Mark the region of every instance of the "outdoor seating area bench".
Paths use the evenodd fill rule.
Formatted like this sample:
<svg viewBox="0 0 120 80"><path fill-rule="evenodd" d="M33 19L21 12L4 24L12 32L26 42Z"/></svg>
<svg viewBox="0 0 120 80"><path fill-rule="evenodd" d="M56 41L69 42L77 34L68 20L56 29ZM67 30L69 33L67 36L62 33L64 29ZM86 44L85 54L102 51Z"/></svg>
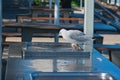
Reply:
<svg viewBox="0 0 120 80"><path fill-rule="evenodd" d="M30 13L27 13L23 14L16 14L16 22L18 22L20 16L21 16L24 17L22 16L27 17L31 17L32 14Z"/></svg>
<svg viewBox="0 0 120 80"><path fill-rule="evenodd" d="M55 17L54 12L56 10L48 8L33 7L30 8L26 7L20 7L21 10L29 11L31 12L27 14L29 15L24 14L26 15L22 14L20 14L16 15L16 20L17 22L22 20L30 18L28 19L32 20L48 20L46 21L54 20L54 16L53 18L54 15ZM72 18L69 18L73 16L69 15L75 11L77 11L81 12L81 10L80 9L76 9L66 8L68 9L64 8L60 8L60 14L61 12L60 17L63 17L59 19L62 20L64 20L65 23L69 23L69 21L75 21L73 20L78 21L80 20L81 22L81 19L74 17L71 19ZM67 18L69 19L66 19Z"/></svg>
<svg viewBox="0 0 120 80"><path fill-rule="evenodd" d="M67 27L58 26L53 24L36 23L33 22L32 24L31 22L27 23L18 23L20 22L16 23L17 22L14 23L5 23L3 24L3 28L6 28L4 29L8 28L15 29L13 28L19 29L20 27L21 31L22 32L17 33L19 32L12 33L4 32L2 33L3 41L4 43L7 36L8 37L21 37L23 42L26 41L24 42L29 41L31 41L32 37L36 37L34 36L39 37L54 37L58 35L56 34L58 34L60 29L62 28L71 29L78 29L82 31L83 29L82 28L77 26L77 27L72 26L74 27L65 26ZM95 34L94 36L95 40L96 38L95 43L100 44L102 44L103 40L103 37L101 35L97 34L98 35Z"/></svg>
<svg viewBox="0 0 120 80"><path fill-rule="evenodd" d="M46 21L45 20L47 21L54 20L54 17L34 17L24 16L20 16L15 20L18 22L24 22L25 20L28 21L38 21L39 20L44 21L42 20ZM63 17L59 19L62 21L69 21L73 22L78 21L76 22L83 21L85 20L82 18L69 17L67 18L68 17L65 18Z"/></svg>
<svg viewBox="0 0 120 80"><path fill-rule="evenodd" d="M109 57L110 61L111 61L119 67L120 67L120 45L116 44L111 45L113 44L94 44L94 48L98 50L99 51L107 50L109 53Z"/></svg>

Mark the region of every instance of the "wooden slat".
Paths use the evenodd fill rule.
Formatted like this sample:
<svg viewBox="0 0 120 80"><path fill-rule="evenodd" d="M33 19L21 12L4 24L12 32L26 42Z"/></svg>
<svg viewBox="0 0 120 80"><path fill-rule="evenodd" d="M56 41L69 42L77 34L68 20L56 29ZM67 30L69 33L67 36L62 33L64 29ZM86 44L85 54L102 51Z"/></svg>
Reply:
<svg viewBox="0 0 120 80"><path fill-rule="evenodd" d="M98 50L120 50L120 45L115 45L105 44L107 45L103 44L95 44L94 47L95 48Z"/></svg>
<svg viewBox="0 0 120 80"><path fill-rule="evenodd" d="M21 19L19 20L24 19L37 20L54 20L53 16L52 18L48 17L29 17L23 16L19 16L18 20L19 19ZM60 18L60 20L72 21L76 20L77 21L83 21L83 18Z"/></svg>
<svg viewBox="0 0 120 80"><path fill-rule="evenodd" d="M21 33L12 33L2 32L2 36L11 37L17 37L21 36Z"/></svg>
<svg viewBox="0 0 120 80"><path fill-rule="evenodd" d="M35 6L30 8L26 7L20 7L21 10L29 10L36 11L49 12L54 12L54 9L45 8L35 7ZM66 8L62 9L64 8L60 8L60 12L67 12L80 11L78 12L82 11L80 9L76 9Z"/></svg>

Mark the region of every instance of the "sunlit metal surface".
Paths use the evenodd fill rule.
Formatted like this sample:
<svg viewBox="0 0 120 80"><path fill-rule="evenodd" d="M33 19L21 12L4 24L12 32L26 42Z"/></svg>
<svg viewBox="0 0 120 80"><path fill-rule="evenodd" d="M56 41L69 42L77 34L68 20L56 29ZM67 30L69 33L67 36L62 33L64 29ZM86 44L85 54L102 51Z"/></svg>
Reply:
<svg viewBox="0 0 120 80"><path fill-rule="evenodd" d="M20 79L17 79L17 80L21 79L19 80L115 80L114 77L107 73L101 73L103 72L99 73L101 72L97 73L93 72L94 73L73 73L75 72L70 73L66 72L68 73L63 72L65 73L62 72L60 73L53 72L55 73L51 73L47 72L49 73L37 72L33 72L35 73L32 73L28 75L20 75L16 77Z"/></svg>
<svg viewBox="0 0 120 80"><path fill-rule="evenodd" d="M44 73L46 74L42 73L44 74L37 73L33 73L32 76L32 80L57 80L55 79L60 80L115 80L110 74L106 73L54 73L50 74Z"/></svg>
<svg viewBox="0 0 120 80"><path fill-rule="evenodd" d="M7 65L6 76L6 80L46 80L50 79L51 80L55 80L57 77L57 80L61 79L64 80L86 80L119 80L119 75L118 77L119 72L116 71L120 71L119 70L109 62L101 56L100 55L96 50L90 51L88 51L89 46L90 48L89 44L85 44L81 43L81 48L82 46L83 50L79 51L72 52L71 47L72 46L68 43L55 44L55 43L33 43L22 43L20 44L14 44L10 45L9 49L9 56ZM43 75L42 79L41 76L41 75ZM43 53L44 51L45 53L45 54ZM62 53L65 52L65 54ZM58 54L58 55L55 54L59 53ZM114 76L115 78L115 79L113 78ZM36 55L39 54L38 56ZM92 55L92 60L91 58ZM48 57L49 56L51 57Z"/></svg>

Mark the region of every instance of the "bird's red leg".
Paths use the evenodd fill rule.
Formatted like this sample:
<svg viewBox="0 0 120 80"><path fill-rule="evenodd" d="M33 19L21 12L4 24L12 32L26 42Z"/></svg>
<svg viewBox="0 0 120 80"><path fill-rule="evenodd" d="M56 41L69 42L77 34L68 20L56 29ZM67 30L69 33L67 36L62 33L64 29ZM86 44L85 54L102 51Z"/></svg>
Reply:
<svg viewBox="0 0 120 80"><path fill-rule="evenodd" d="M75 50L75 44L72 43L71 45L72 51L73 53Z"/></svg>

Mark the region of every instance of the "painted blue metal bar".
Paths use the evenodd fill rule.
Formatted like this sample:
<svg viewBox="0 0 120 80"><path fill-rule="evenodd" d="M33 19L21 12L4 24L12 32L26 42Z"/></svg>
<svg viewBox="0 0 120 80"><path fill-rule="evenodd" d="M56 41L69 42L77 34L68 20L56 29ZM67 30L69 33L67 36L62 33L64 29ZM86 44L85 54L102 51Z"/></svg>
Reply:
<svg viewBox="0 0 120 80"><path fill-rule="evenodd" d="M59 4L60 6L59 2L61 1L57 0L54 0L55 4L54 9L54 22L55 20L54 24L59 25L59 13L60 15L59 8Z"/></svg>
<svg viewBox="0 0 120 80"><path fill-rule="evenodd" d="M93 66L95 70L95 72L106 72L112 75L115 79L116 80L120 80L120 69L115 65L103 56L96 50L94 48L93 53L93 57L92 58L93 62Z"/></svg>

